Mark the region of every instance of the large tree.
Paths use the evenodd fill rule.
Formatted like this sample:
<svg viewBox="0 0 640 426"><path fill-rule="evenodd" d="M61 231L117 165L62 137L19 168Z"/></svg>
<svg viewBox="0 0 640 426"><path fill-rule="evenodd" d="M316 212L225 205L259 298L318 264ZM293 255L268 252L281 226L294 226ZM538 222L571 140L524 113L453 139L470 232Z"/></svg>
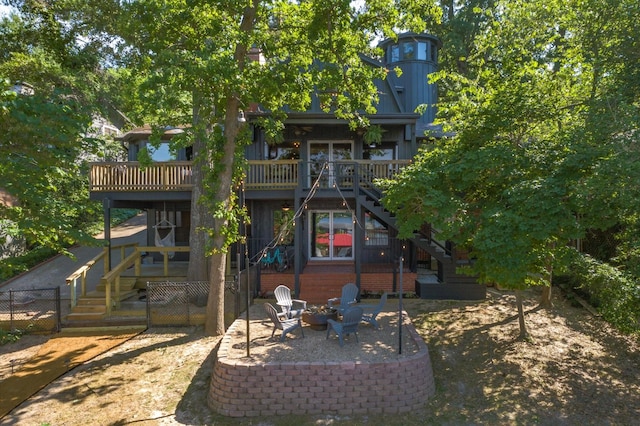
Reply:
<svg viewBox="0 0 640 426"><path fill-rule="evenodd" d="M190 279L208 279L211 283L205 328L208 334L224 333L223 296L227 250L231 244L239 239L238 224L247 216L238 204L237 189L243 177L243 148L249 141L246 125L238 121L240 111L258 108L271 114L253 123L272 138L278 140L285 106L294 110L305 110L310 104L312 91L320 93L327 111L358 126L367 125L366 114L373 112L371 101L378 98L372 81L390 71L366 66L360 59L361 54L377 55L372 45L376 37L392 36L397 28L421 31L439 15L432 0L381 0L360 2L356 9L349 0L277 1L252 0L237 2L225 1L142 0L123 3L118 11L116 30L128 52L126 66L147 76L141 96L155 111L159 127L169 124L189 124L184 134L173 143L193 145L195 187L192 199L192 213Z"/></svg>
<svg viewBox="0 0 640 426"><path fill-rule="evenodd" d="M633 1L497 1L493 8L475 11L484 17L480 30L474 28L475 36L464 67L452 62L437 78L445 92L439 114L450 136L424 150L395 182L389 182L384 205L397 212L403 235L408 235L424 221L430 222L452 241L469 250L474 261L469 273L477 274L481 282L496 283L517 291L533 285L550 286L552 268L565 265L573 252L569 242L584 237L586 229L607 228L638 207L637 185L627 177L639 175L640 167L628 154L637 150L638 124L637 50L633 54L630 47L638 44L637 24L630 18L639 6ZM520 293L516 291L522 337L527 336ZM628 55L636 57L630 66Z"/></svg>
<svg viewBox="0 0 640 426"><path fill-rule="evenodd" d="M25 7L22 14L3 17L0 23L0 76L2 95L0 102L0 126L3 132L0 144L0 189L11 196L13 203L0 205L0 219L7 219L12 233L24 237L30 246L45 246L64 252L69 245L81 241L88 242L93 240L80 230L78 224L90 209L82 156L95 151L95 140L82 137L90 128L95 103L97 54L87 46L81 47L75 44L75 35L68 32L66 27L38 8ZM25 89L18 93L10 89L16 82Z"/></svg>

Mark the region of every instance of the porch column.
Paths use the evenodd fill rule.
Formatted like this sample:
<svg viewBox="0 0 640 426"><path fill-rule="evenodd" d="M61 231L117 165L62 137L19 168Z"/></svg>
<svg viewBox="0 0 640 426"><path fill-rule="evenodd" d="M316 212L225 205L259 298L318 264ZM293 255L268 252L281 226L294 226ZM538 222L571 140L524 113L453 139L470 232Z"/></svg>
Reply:
<svg viewBox="0 0 640 426"><path fill-rule="evenodd" d="M300 277L302 261L302 242L303 238L302 227L302 215L297 215L295 218L294 247L294 293L296 298L300 298ZM296 195L294 201L294 211L298 212L300 208L300 197Z"/></svg>

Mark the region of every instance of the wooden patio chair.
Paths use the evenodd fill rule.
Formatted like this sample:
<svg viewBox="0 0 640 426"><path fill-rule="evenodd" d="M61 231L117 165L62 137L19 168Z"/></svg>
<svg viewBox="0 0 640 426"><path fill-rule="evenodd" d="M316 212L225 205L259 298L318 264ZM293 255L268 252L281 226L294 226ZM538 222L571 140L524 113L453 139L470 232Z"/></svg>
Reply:
<svg viewBox="0 0 640 426"><path fill-rule="evenodd" d="M281 308L282 312L286 314L289 318L293 318L301 316L306 309L307 305L306 301L298 299L292 299L290 289L284 285L280 285L274 290L274 294L276 298L277 304Z"/></svg>
<svg viewBox="0 0 640 426"><path fill-rule="evenodd" d="M359 305L363 310L362 321L367 322L374 326L377 330L380 327L376 319L378 315L383 309L388 297L386 292L381 296L380 303L373 305L369 305L363 304Z"/></svg>
<svg viewBox="0 0 640 426"><path fill-rule="evenodd" d="M278 329L282 330L282 334L279 341L283 342L285 338L287 333L291 332L298 328L302 329L301 330L302 336L304 339L304 334L300 317L294 318L288 318L284 313L278 313L276 309L269 303L264 303L264 308L267 314L272 322L274 327L272 333L271 337L273 338L276 330Z"/></svg>
<svg viewBox="0 0 640 426"><path fill-rule="evenodd" d="M357 329L362 319L363 312L362 307L350 307L344 312L342 321L340 322L330 319L327 320L327 332L326 339L328 339L332 330L338 337L341 348L344 343L344 336L353 333L356 337L356 341L358 341Z"/></svg>
<svg viewBox="0 0 640 426"><path fill-rule="evenodd" d="M357 303L357 298L359 290L355 284L352 283L348 283L342 287L342 292L340 298L334 298L328 299L328 307L336 309L340 315L343 315L346 310L350 307ZM336 306L336 302L338 305Z"/></svg>

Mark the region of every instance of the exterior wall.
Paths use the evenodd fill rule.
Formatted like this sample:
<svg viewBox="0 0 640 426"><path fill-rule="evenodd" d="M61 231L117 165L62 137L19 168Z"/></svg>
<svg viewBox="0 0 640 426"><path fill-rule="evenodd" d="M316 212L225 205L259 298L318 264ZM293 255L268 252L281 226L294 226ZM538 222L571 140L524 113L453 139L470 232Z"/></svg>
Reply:
<svg viewBox="0 0 640 426"><path fill-rule="evenodd" d="M326 304L328 299L340 295L342 287L348 282L356 283L356 273L331 273L329 274L300 274L300 298L311 304ZM393 273L361 273L361 293L370 293L393 292ZM273 294L274 289L279 285L285 285L293 290L295 285L295 274L260 274L260 290L262 294ZM412 272L403 272L402 286L405 293L414 291L417 274ZM399 287L399 280L396 291Z"/></svg>
<svg viewBox="0 0 640 426"><path fill-rule="evenodd" d="M232 335L238 327L244 326L244 319L236 320L222 339L212 377L208 398L209 406L218 413L231 417L255 417L279 415L328 414L344 415L363 414L390 414L405 413L422 408L428 399L435 394L435 386L428 348L405 314L405 323L409 338L414 339L419 351L414 355L386 362L373 363L349 361L345 362L276 362L261 364L249 358L232 359L228 358Z"/></svg>

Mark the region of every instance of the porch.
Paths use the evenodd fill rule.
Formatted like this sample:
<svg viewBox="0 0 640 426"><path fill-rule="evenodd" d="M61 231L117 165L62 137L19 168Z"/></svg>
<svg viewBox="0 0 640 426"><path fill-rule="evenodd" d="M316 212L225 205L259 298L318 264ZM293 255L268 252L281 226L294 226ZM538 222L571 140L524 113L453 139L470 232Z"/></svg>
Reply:
<svg viewBox="0 0 640 426"><path fill-rule="evenodd" d="M90 193L129 192L141 193L146 192L190 192L193 186L192 175L192 162L188 161L156 162L147 167L143 167L137 162L106 162L90 163L89 186ZM319 175L323 164L293 160L249 160L244 186L246 190L292 190L298 187L309 187ZM320 186L328 188L335 184L341 188L352 187L355 183L366 184L377 178L391 178L405 166L409 164L411 160L350 160L329 162L320 182Z"/></svg>

